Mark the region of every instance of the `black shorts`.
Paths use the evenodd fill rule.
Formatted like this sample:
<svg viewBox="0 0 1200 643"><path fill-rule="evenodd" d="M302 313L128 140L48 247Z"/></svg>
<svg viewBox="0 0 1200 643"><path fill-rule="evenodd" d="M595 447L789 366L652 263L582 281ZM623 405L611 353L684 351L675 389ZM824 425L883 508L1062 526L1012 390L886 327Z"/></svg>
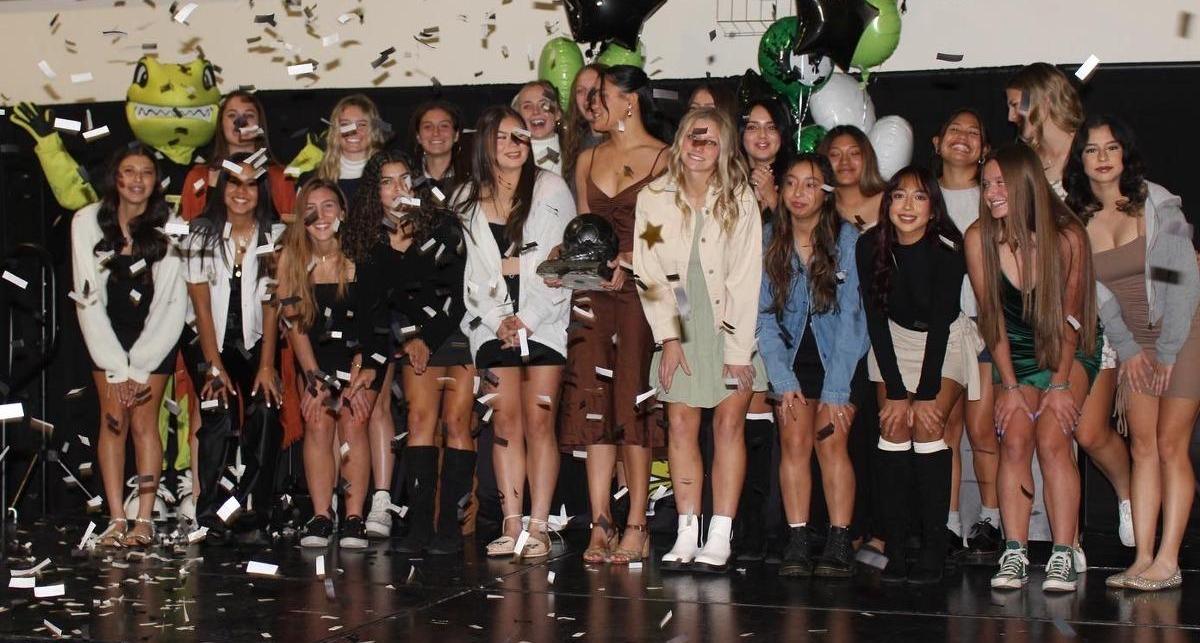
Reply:
<svg viewBox="0 0 1200 643"><path fill-rule="evenodd" d="M793 370L800 384L800 389L805 398L811 400L819 400L822 392L825 369L822 365L811 322L807 325L796 354L793 366Z"/></svg>
<svg viewBox="0 0 1200 643"><path fill-rule="evenodd" d="M565 356L550 348L533 340L528 340L529 350L529 355L526 359L521 356L519 347L509 349L503 348L500 339L488 341L481 346L475 357L475 364L478 369L505 367L544 366L566 366Z"/></svg>

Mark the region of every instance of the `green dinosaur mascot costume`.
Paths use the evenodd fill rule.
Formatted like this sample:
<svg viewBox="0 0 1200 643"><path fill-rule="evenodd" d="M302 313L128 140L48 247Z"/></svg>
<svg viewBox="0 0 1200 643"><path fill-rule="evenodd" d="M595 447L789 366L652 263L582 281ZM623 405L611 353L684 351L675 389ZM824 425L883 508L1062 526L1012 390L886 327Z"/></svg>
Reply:
<svg viewBox="0 0 1200 643"><path fill-rule="evenodd" d="M136 139L160 153L159 166L163 176L168 182L164 190L173 206L178 202L184 176L198 158L197 150L209 144L215 132L221 96L213 64L202 58L179 64L162 63L154 57L144 56L136 64L125 107L127 121ZM27 131L37 141L34 149L57 202L64 208L73 211L99 200L97 190L86 172L67 150L62 139L51 124L54 120L50 110L41 111L32 104L23 103L13 112L12 121ZM186 469L190 460L188 445L190 397L194 394L188 382L171 380L160 413L159 426L165 445L169 426L168 400L175 399L178 406L178 447L172 468L178 471Z"/></svg>
<svg viewBox="0 0 1200 643"><path fill-rule="evenodd" d="M179 64L160 63L155 57L145 56L138 61L127 95L125 110L128 123L135 137L161 154L160 165L164 176L171 179L165 190L172 202L177 201L183 177L196 159L197 150L211 142L218 120L218 106L221 96L213 64L202 58ZM35 152L57 201L62 207L73 211L98 200L96 189L78 163L68 152L60 136L51 125L53 118L49 109L41 114L33 104L23 103L13 112L12 121L30 133L36 142Z"/></svg>

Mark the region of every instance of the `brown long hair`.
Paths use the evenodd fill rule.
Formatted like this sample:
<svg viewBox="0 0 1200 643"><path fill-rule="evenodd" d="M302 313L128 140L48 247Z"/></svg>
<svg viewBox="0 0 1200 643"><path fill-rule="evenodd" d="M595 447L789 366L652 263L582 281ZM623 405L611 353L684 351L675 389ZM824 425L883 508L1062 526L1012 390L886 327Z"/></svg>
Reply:
<svg viewBox="0 0 1200 643"><path fill-rule="evenodd" d="M224 111L231 100L238 98L249 102L254 108L257 113L257 121L261 131L255 143L255 148L266 148L266 155L269 162L276 162L270 147L266 110L256 94L246 90L238 89L227 94L219 104L218 113L218 124L214 135L210 157L208 161L209 168L220 169L223 161L230 157L230 146L224 131Z"/></svg>
<svg viewBox="0 0 1200 643"><path fill-rule="evenodd" d="M842 221L837 211L834 193L822 191L823 199L818 216L818 222L813 232L813 251L807 268L810 308L812 313L825 313L836 309L838 250L837 241ZM772 214L772 235L764 254L764 269L773 292L771 310L780 318L788 303L791 282L796 277L791 258L795 255L792 216L782 198ZM797 165L808 163L816 174L820 175L823 184L834 175L829 161L822 155L807 153L799 156L789 163L780 178L781 183L786 180L787 173Z"/></svg>
<svg viewBox="0 0 1200 643"><path fill-rule="evenodd" d="M581 114L575 96L580 77L588 70L594 71L598 75L597 86L599 88L599 79L603 77L605 66L598 63L591 63L581 68L572 83L567 112L564 116L564 123L562 127L561 148L563 164L563 175L572 186L574 179L574 171L579 155L583 150L584 143L592 133L591 125Z"/></svg>
<svg viewBox="0 0 1200 643"><path fill-rule="evenodd" d="M684 186L685 177L682 158L696 122L702 119L706 119L716 124L718 130L717 134L720 145L716 168L710 179L710 187L716 190L717 196L712 209L712 215L725 233L731 233L739 216L739 198L744 190L749 190L749 181L742 157L740 146L736 140L736 130L729 116L724 112L714 108L698 108L685 114L675 136L668 155L668 166L667 173L676 187L675 203L687 221L693 211L684 197Z"/></svg>
<svg viewBox="0 0 1200 643"><path fill-rule="evenodd" d="M862 173L859 180L859 189L864 196L872 197L882 192L886 184L880 173L877 157L872 144L866 134L856 126L850 125L839 125L830 130L818 145L817 151L827 157L834 140L840 136L845 135L850 137L857 143L862 155Z"/></svg>
<svg viewBox="0 0 1200 643"><path fill-rule="evenodd" d="M1003 318L1001 292L1003 275L999 258L999 245L1006 244L1018 259L1023 316L1033 328L1035 349L1040 369L1055 368L1060 358L1062 334L1067 313L1064 309L1070 260L1080 261L1080 348L1089 353L1096 348L1096 307L1093 268L1087 234L1081 222L1054 193L1047 181L1036 153L1024 143L1005 145L988 155L987 162L995 161L999 165L1007 190L1008 215L998 219L991 215L981 190L980 213L979 217L985 278L988 283L986 295L979 308L981 332L989 345L993 345L1001 338ZM1067 237L1081 245L1082 251L1075 257L1061 257L1060 243ZM1030 266L1036 266L1036 279L1031 279Z"/></svg>
<svg viewBox="0 0 1200 643"><path fill-rule="evenodd" d="M294 219L287 227L283 236L283 246L277 272L278 283L277 290L280 302L292 297L299 298L296 302L288 305L295 315L282 314L290 320L299 323L301 331L307 331L316 320L316 304L310 277L309 264L313 257L312 243L309 237L305 221L308 198L314 192L320 189L327 189L335 195L343 212L343 222L336 236L339 245L336 259L338 266L337 298L346 297L349 271L355 266L341 251L341 239L347 207L345 197L335 181L314 177L305 183L297 196Z"/></svg>
<svg viewBox="0 0 1200 643"><path fill-rule="evenodd" d="M458 205L460 214L467 214L483 200L484 194L495 195L497 191L496 152L497 134L504 118L510 118L523 125L524 121L520 114L508 106L494 106L486 109L477 121L471 176L465 199ZM541 171L536 167L531 148L521 171L513 197L512 208L505 226L505 233L508 239L519 247L522 246L524 227L532 208L534 189L537 177Z"/></svg>

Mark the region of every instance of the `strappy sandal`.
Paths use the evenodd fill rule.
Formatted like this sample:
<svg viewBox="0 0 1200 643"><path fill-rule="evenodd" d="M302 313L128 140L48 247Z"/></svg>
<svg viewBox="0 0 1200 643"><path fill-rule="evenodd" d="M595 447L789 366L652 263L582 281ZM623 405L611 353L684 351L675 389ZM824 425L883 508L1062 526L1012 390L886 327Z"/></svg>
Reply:
<svg viewBox="0 0 1200 643"><path fill-rule="evenodd" d="M584 552L582 557L584 562L590 564L599 564L607 562L619 535L608 521L602 517L602 521L600 524L592 523L589 528L593 529L600 528L604 531L606 538L603 545L588 547Z"/></svg>
<svg viewBox="0 0 1200 643"><path fill-rule="evenodd" d="M126 547L146 547L152 544L154 540L155 528L153 521L149 519L135 518L134 521L136 524L134 529L138 529L136 525L149 525L150 534L133 533L131 529L123 539L122 544Z"/></svg>
<svg viewBox="0 0 1200 643"><path fill-rule="evenodd" d="M641 546L637 549L629 549L618 547L614 549L609 557L608 562L614 565L626 565L636 562L640 562L649 557L650 543L649 534L645 524L626 524L626 531L632 529L641 533L642 537Z"/></svg>
<svg viewBox="0 0 1200 643"><path fill-rule="evenodd" d="M522 551L514 554L515 557L526 560L536 559L549 556L551 549L551 541L547 528L549 523L545 520L535 519L531 518L529 522L529 536ZM534 525L541 525L540 537L534 532Z"/></svg>
<svg viewBox="0 0 1200 643"><path fill-rule="evenodd" d="M96 537L95 544L96 547L112 547L119 548L124 546L124 540L127 534L128 528L128 520L123 518L121 519L112 519L105 530Z"/></svg>
<svg viewBox="0 0 1200 643"><path fill-rule="evenodd" d="M486 545L486 557L497 557L512 556L515 550L516 538L506 535L502 535ZM503 526L511 519L515 519L519 520L523 517L519 514L504 516L501 526L503 530Z"/></svg>

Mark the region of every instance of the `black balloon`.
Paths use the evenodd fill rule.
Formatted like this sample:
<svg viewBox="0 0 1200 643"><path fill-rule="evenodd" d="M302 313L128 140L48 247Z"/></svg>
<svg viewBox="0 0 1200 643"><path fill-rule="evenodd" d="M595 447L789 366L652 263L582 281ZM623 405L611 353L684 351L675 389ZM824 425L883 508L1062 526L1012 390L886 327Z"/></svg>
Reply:
<svg viewBox="0 0 1200 643"><path fill-rule="evenodd" d="M584 260L607 262L612 260L617 256L619 242L615 231L609 221L595 214L585 213L577 216L565 227L559 258L563 260L580 261Z"/></svg>
<svg viewBox="0 0 1200 643"><path fill-rule="evenodd" d="M878 15L878 11L864 0L796 0L798 21L797 30L793 51L798 54L810 53L829 56L843 70L848 70L856 48L867 24Z"/></svg>
<svg viewBox="0 0 1200 643"><path fill-rule="evenodd" d="M758 73L748 68L739 80L737 95L739 110L744 110L752 101L765 97L774 97L778 95L771 87Z"/></svg>
<svg viewBox="0 0 1200 643"><path fill-rule="evenodd" d="M575 40L581 43L614 41L630 50L636 51L638 47L638 38L644 21L658 9L667 0L564 0L570 27Z"/></svg>

